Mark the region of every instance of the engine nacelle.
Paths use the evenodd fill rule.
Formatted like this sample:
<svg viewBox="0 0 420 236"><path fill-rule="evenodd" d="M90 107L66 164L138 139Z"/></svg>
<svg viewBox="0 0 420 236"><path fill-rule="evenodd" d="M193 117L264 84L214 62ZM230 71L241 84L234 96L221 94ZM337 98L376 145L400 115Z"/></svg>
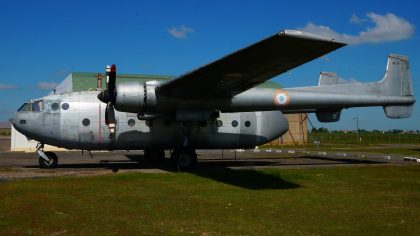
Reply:
<svg viewBox="0 0 420 236"><path fill-rule="evenodd" d="M155 88L158 82L154 81L149 81L145 83L138 81L133 81L129 82L121 83L116 85L116 90L115 109L122 112L138 113L153 112L156 108L156 97Z"/></svg>

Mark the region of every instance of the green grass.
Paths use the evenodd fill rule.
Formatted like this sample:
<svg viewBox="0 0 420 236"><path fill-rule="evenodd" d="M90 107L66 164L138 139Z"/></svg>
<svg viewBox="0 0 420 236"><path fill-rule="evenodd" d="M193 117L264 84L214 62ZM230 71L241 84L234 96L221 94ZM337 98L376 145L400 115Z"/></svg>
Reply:
<svg viewBox="0 0 420 236"><path fill-rule="evenodd" d="M409 156L413 155L414 156L420 157L420 147L416 148L397 148L383 147L373 146L375 147L355 148L344 148L326 149L322 148L321 150L325 150L326 151L331 150L329 151L334 150L342 152L351 152L370 153L393 154L405 155Z"/></svg>
<svg viewBox="0 0 420 236"><path fill-rule="evenodd" d="M283 148L288 149L303 149L309 151L309 150L314 151L325 151L348 152L367 153L390 154L395 154L420 157L420 145L415 144L403 145L393 145L383 144L377 145L355 144L321 144L317 149L317 146L313 144L309 144L305 145L300 145L296 146L292 145L283 145L285 146L277 145L263 145L258 148L265 149L271 149L269 148L279 149Z"/></svg>
<svg viewBox="0 0 420 236"><path fill-rule="evenodd" d="M308 132L308 143L312 143L316 140L322 141L320 143L331 144L360 144L365 145L388 144L420 144L420 134L413 134L405 133L407 134L389 133L380 133L370 132L366 133L362 132L358 135L356 133L330 132Z"/></svg>
<svg viewBox="0 0 420 236"><path fill-rule="evenodd" d="M10 136L11 134L11 129L9 128L0 128L0 136Z"/></svg>
<svg viewBox="0 0 420 236"><path fill-rule="evenodd" d="M163 234L178 235L329 235L417 235L420 230L420 170L418 165L400 167L360 167L289 170L264 170L258 171L244 170L215 169L192 173L146 174L140 173L107 175L94 177L62 177L39 179L32 179L0 183L0 235L16 234L21 235L72 235L76 234L113 235Z"/></svg>

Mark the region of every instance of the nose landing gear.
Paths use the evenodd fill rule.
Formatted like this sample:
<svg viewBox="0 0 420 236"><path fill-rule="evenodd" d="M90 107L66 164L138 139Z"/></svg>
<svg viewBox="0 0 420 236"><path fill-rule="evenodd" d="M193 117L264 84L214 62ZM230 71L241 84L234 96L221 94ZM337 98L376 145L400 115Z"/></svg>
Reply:
<svg viewBox="0 0 420 236"><path fill-rule="evenodd" d="M45 144L39 143L37 145L37 152L39 156L39 165L41 168L45 168L49 169L56 168L58 163L58 159L57 155L53 152L47 151L49 152L45 152L43 151L44 145Z"/></svg>

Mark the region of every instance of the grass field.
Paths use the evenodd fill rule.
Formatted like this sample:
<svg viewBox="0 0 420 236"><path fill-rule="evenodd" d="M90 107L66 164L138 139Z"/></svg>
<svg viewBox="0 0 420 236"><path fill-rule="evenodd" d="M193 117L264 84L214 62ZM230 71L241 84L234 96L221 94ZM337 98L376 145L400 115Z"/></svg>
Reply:
<svg viewBox="0 0 420 236"><path fill-rule="evenodd" d="M358 135L355 133L331 132L308 132L308 143L312 143L316 140L326 144L354 144L365 145L388 144L420 144L420 134L408 133L404 134L396 133L385 133L377 132L379 133L371 132L362 132Z"/></svg>
<svg viewBox="0 0 420 236"><path fill-rule="evenodd" d="M93 177L60 177L40 179L31 179L0 183L0 235L18 234L37 235L67 235L80 234L109 235L167 234L186 235L341 235L417 235L420 231L420 168L417 164L410 166L354 167L315 169L276 169L256 171L248 170L215 169L192 173L174 173L152 174L137 173L127 174L117 174Z"/></svg>
<svg viewBox="0 0 420 236"><path fill-rule="evenodd" d="M9 128L0 128L0 136L10 136L11 134L11 129Z"/></svg>
<svg viewBox="0 0 420 236"><path fill-rule="evenodd" d="M263 145L258 148L265 149L284 149L282 148L291 149L301 149L314 151L345 152L369 153L390 154L395 154L420 157L420 145L416 144L397 144L393 145L383 144L372 145L358 144L322 144L317 147L315 144L309 144L305 145L300 145L296 146L292 145Z"/></svg>
<svg viewBox="0 0 420 236"><path fill-rule="evenodd" d="M319 150L329 151L336 150L334 151L347 152L352 152L367 153L371 153L392 154L398 154L403 155L420 157L420 145L419 147L411 148L395 148L376 146L370 146L372 147L354 148L350 147L336 148L322 148Z"/></svg>

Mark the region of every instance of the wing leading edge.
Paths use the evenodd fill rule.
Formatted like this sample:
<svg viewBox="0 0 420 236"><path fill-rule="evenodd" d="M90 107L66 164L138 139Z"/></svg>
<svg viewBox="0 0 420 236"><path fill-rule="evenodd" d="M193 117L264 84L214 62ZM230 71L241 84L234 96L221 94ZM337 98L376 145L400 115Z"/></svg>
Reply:
<svg viewBox="0 0 420 236"><path fill-rule="evenodd" d="M158 88L158 93L171 97L184 98L212 98L231 97L249 89L287 71L344 46L344 43L334 41L334 39L323 38L313 34L292 30L286 30L226 56L202 67L169 81Z"/></svg>

